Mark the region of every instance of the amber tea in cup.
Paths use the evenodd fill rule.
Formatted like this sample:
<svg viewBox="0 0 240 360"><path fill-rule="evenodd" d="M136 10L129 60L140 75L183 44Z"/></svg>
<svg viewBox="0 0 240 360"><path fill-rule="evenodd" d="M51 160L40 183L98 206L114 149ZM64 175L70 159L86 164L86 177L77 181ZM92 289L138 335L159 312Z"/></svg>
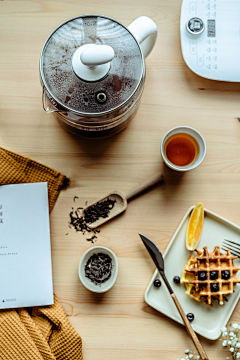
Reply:
<svg viewBox="0 0 240 360"><path fill-rule="evenodd" d="M166 156L170 162L177 166L186 166L190 164L196 159L199 149L197 141L191 135L183 133L178 133L169 137L165 144L164 151L164 152Z"/></svg>
<svg viewBox="0 0 240 360"><path fill-rule="evenodd" d="M165 164L174 170L181 171L187 171L192 169L196 167L201 163L205 156L206 152L206 144L204 139L202 135L196 130L190 127L186 126L178 126L168 131L164 136L161 143L161 153Z"/></svg>

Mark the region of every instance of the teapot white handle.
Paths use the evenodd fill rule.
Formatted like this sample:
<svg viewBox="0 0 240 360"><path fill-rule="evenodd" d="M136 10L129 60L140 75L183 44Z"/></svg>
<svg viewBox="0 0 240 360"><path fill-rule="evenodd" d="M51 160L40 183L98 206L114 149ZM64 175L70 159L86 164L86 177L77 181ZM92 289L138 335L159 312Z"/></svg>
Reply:
<svg viewBox="0 0 240 360"><path fill-rule="evenodd" d="M107 45L99 45L93 44L91 45L90 45L85 49L81 52L80 57L81 61L83 64L91 69L93 69L97 66L110 62L114 57L115 56L114 51L112 47Z"/></svg>
<svg viewBox="0 0 240 360"><path fill-rule="evenodd" d="M148 17L144 16L141 16L132 22L128 27L128 28L133 34L136 38L140 45L144 56L145 58L149 55L153 48L155 44L157 38L157 34L158 32L157 27L154 21Z"/></svg>

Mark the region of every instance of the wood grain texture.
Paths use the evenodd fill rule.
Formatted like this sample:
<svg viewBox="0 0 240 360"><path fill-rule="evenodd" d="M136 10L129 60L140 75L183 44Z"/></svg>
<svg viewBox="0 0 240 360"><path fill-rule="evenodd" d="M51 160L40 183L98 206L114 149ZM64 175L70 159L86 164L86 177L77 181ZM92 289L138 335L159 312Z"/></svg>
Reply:
<svg viewBox="0 0 240 360"><path fill-rule="evenodd" d="M138 232L146 234L164 251L187 209L199 201L208 209L240 225L240 161L240 84L220 82L200 78L188 69L181 56L179 25L181 0L144 0L120 1L113 0L65 1L61 0L41 1L9 1L0 1L0 28L1 40L0 63L0 142L1 146L41 162L67 175L71 180L69 189L62 192L51 214L51 231L54 289L73 325L83 338L83 354L85 360L156 359L174 360L179 358L186 348L193 348L191 340L182 326L148 306L144 301L144 293L155 268L139 238ZM139 111L126 129L114 137L103 140L88 140L76 138L60 127L54 116L43 111L39 78L39 56L45 40L56 27L69 18L88 13L101 14L117 19L127 26L140 15L150 16L157 24L159 32L155 48L146 61L147 77ZM126 212L101 227L96 244L106 246L115 252L119 261L119 274L115 285L109 292L101 295L91 293L83 287L78 278L77 269L82 253L93 245L87 241L85 236L68 227L70 209L92 202L115 188L123 193L158 172L163 172L165 180L130 202ZM179 125L192 126L202 133L207 143L207 154L202 164L191 172L182 174L173 171L164 166L160 154L160 141L169 129ZM225 359L229 352L222 348L220 341L211 341L198 337L211 360ZM240 305L238 304L231 319L240 322Z"/></svg>

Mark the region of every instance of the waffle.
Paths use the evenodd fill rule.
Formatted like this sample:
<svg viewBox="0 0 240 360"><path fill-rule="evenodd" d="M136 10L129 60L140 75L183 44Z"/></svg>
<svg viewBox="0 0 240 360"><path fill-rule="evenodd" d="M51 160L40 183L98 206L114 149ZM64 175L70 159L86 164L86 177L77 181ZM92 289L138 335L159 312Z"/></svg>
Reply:
<svg viewBox="0 0 240 360"><path fill-rule="evenodd" d="M188 259L183 270L181 279L181 283L185 284L186 289L185 293L197 301L201 302L202 298L205 304L211 306L213 300L217 300L220 305L224 305L224 301L228 301L226 295L233 293L233 289L240 280L236 275L240 267L234 266L233 260L237 258L237 256L232 256L230 250L228 249L226 255L220 252L219 246L216 246L212 252L208 252L207 247L204 247L202 251L196 249L197 255L195 258L192 254ZM222 279L222 271L225 271L228 270L230 274L230 279ZM206 279L202 280L199 279L199 273L204 271ZM215 275L217 278L213 280L210 279L210 272L216 271Z"/></svg>

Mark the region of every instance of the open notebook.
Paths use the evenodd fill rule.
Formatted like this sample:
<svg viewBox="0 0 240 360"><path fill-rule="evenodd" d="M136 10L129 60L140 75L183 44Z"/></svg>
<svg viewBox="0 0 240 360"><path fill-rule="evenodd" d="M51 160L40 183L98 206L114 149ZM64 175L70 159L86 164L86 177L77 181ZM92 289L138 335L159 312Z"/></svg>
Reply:
<svg viewBox="0 0 240 360"><path fill-rule="evenodd" d="M49 224L48 193L47 183L37 183L6 185L0 186L0 309L7 308L49 305L54 304L53 295L52 266L51 257L50 229Z"/></svg>

